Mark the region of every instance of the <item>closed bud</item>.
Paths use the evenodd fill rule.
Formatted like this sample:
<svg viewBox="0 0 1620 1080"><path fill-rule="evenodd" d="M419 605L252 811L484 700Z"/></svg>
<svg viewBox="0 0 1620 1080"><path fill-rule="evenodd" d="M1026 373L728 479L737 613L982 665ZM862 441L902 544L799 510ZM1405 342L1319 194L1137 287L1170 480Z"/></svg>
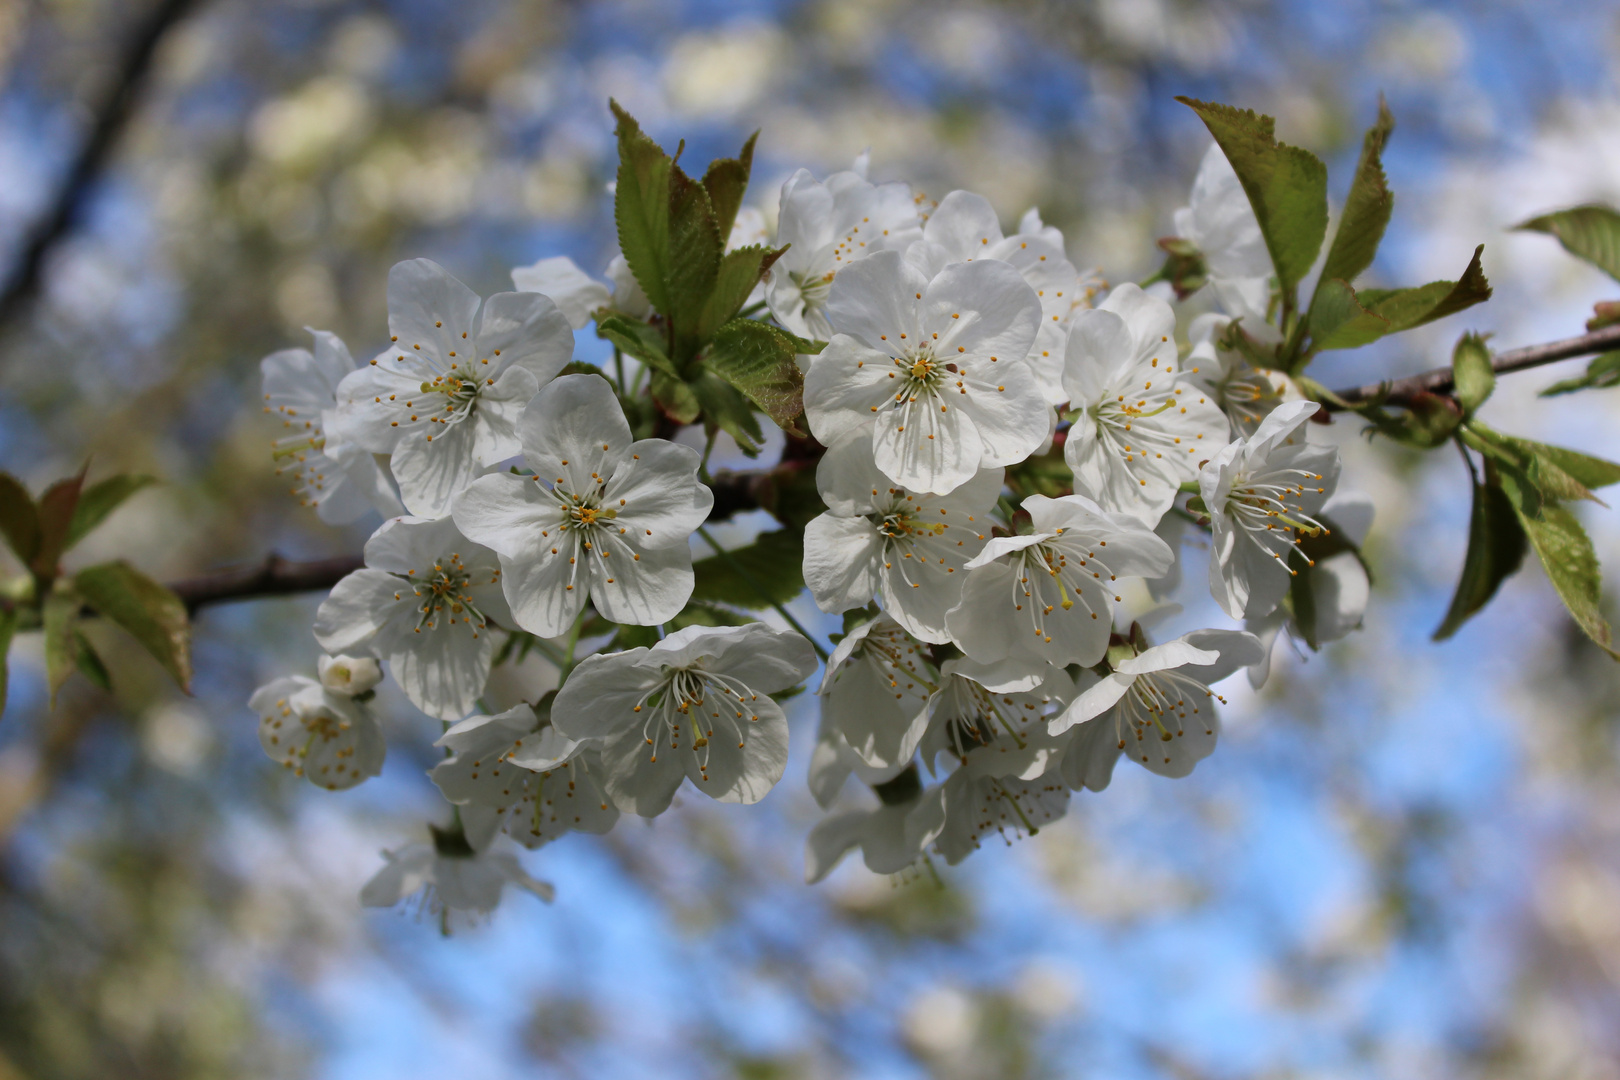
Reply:
<svg viewBox="0 0 1620 1080"><path fill-rule="evenodd" d="M352 697L370 691L382 681L382 675L378 661L374 657L320 656L317 666L319 679L323 687L332 692Z"/></svg>

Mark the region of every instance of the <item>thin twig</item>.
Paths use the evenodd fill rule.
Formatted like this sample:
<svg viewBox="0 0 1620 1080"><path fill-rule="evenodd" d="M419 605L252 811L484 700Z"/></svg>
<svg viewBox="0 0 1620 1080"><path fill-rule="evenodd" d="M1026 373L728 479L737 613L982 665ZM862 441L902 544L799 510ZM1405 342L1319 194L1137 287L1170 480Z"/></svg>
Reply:
<svg viewBox="0 0 1620 1080"><path fill-rule="evenodd" d="M292 562L273 553L256 565L229 569L170 583L168 587L179 596L190 612L217 603L329 589L345 576L363 567L364 561L358 554L317 560Z"/></svg>
<svg viewBox="0 0 1620 1080"><path fill-rule="evenodd" d="M1496 353L1492 367L1499 374L1527 369L1567 359L1598 354L1620 347L1620 324L1572 338ZM1410 404L1419 394L1447 393L1453 386L1452 368L1447 366L1400 379L1373 383L1336 392L1336 397L1349 406L1377 399L1396 406ZM1330 401L1323 404L1330 410L1338 410L1343 407Z"/></svg>
<svg viewBox="0 0 1620 1080"><path fill-rule="evenodd" d="M9 323L38 291L46 257L53 246L76 226L79 211L87 195L96 186L150 76L152 65L162 38L195 6L196 0L160 0L129 41L121 63L80 152L60 184L52 207L31 231L23 251L0 292L0 326Z"/></svg>

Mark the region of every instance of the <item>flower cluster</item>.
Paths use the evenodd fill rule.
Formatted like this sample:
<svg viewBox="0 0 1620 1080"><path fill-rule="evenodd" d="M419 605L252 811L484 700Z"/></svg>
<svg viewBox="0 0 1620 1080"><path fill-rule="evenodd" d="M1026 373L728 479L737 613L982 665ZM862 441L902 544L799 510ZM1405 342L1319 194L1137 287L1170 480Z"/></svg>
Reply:
<svg viewBox="0 0 1620 1080"><path fill-rule="evenodd" d="M712 318L719 284L690 330L670 264L654 274L629 240L600 282L560 256L512 271L518 290L481 298L430 261L401 262L390 275L388 345L358 368L336 337L316 331L316 352L284 351L264 360L266 406L285 426L275 454L296 466L297 493L330 521L351 521L373 507L388 517L365 544L365 566L338 583L315 616L321 679L279 678L253 695L266 753L319 785L346 788L381 770L385 743L370 704L383 662L407 701L445 726L432 779L456 813L431 841L393 853L362 899L386 905L424 888L429 906L486 913L509 882L550 898L498 844L536 848L569 832L606 833L622 814L662 815L684 784L721 802L757 803L788 767L788 719L777 699L816 672L818 650L774 595L789 631L695 596L691 540L715 510L706 457L671 437L695 415L714 433L753 423L748 403L813 436L796 442L825 512L802 519L802 581L822 612L845 616L817 688L821 721L808 781L828 815L809 835L807 875L816 881L855 847L874 871L898 873L934 853L955 864L989 837L1031 834L1066 811L1073 791L1105 789L1121 756L1162 777L1184 777L1216 747L1218 682L1242 668L1263 680L1272 644L1309 603L1312 644L1356 627L1368 590L1355 548L1371 517L1363 499L1336 494L1338 453L1306 438L1316 407L1286 378L1250 365L1254 341L1274 341L1271 267L1253 213L1224 156L1212 149L1176 226L1201 252L1219 305L1183 334L1163 290L1123 284L1106 293L1065 255L1063 237L1032 210L1009 236L984 197L958 190L933 203L902 183L870 183L864 164L821 180L800 169L781 188L773 252L759 211L714 212L732 304ZM1210 591L1223 612L1249 629L1197 629L1155 646L1136 617L1178 578L1183 533L1208 532ZM555 689L499 712L485 705L490 672L516 650L537 650L557 667ZM777 385L802 387L802 415L778 414L781 401L727 370L723 350L744 339L787 346ZM592 322L621 350L612 373L573 361L574 332ZM877 805L851 806L843 792L852 773L869 786Z"/></svg>

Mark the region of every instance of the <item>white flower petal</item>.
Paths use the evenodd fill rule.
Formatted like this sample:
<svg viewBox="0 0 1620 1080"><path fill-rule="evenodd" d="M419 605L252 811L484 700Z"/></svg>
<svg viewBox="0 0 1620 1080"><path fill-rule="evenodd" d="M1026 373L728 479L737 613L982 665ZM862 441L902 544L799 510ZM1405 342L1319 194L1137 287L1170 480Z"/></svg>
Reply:
<svg viewBox="0 0 1620 1080"><path fill-rule="evenodd" d="M565 255L540 259L531 265L512 269L511 275L515 288L521 292L542 294L550 298L567 318L572 329L581 329L589 323L593 312L611 304L612 298L607 287L589 276Z"/></svg>

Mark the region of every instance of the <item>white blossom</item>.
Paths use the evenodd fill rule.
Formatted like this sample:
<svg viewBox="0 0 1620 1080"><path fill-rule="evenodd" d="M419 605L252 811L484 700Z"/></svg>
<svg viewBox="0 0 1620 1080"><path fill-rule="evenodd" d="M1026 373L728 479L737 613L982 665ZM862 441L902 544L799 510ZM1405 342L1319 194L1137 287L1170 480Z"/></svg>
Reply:
<svg viewBox="0 0 1620 1080"><path fill-rule="evenodd" d="M1064 816L1071 795L1055 769L1030 779L995 774L1000 764L993 749L981 748L970 752L965 763L942 783L926 790L907 818L907 841L926 848L930 844L953 866L981 847L981 841L993 831L1009 846L1019 837L1036 835L1041 828Z"/></svg>
<svg viewBox="0 0 1620 1080"><path fill-rule="evenodd" d="M433 261L420 259L396 264L390 272L388 292L391 345L382 355L343 380L338 391L338 410L352 439L371 451L391 454L391 468L406 507L417 516L439 516L447 512L450 499L484 468L516 455L521 449L515 425L525 404L568 363L573 351L573 331L568 319L549 298L535 293L499 293L484 301Z"/></svg>
<svg viewBox="0 0 1620 1080"><path fill-rule="evenodd" d="M383 680L382 672L378 661L371 657L332 656L322 655L317 662L317 676L323 687L334 693L352 697L364 694L373 689Z"/></svg>
<svg viewBox="0 0 1620 1080"><path fill-rule="evenodd" d="M1282 339L1276 329L1261 318L1245 319L1235 328L1231 317L1214 313L1206 313L1195 318L1189 330L1190 351L1184 363L1184 378L1204 392L1228 417L1231 439L1250 436L1270 411L1285 400L1300 400L1302 395L1295 383L1282 372L1254 367L1239 350L1222 347L1222 341L1228 333L1243 333L1262 345L1276 344Z"/></svg>
<svg viewBox="0 0 1620 1080"><path fill-rule="evenodd" d="M1041 306L1039 329L1028 355L1047 403L1056 405L1068 400L1061 381L1068 324L1077 304L1089 303L1089 297L1082 297L1081 276L1064 254L1061 232L1043 225L1034 209L1024 219L1035 228L1005 237L991 203L980 194L960 190L949 193L928 217L920 240L906 249L906 259L930 278L950 263L988 259L1006 262L1015 267L1035 292Z"/></svg>
<svg viewBox="0 0 1620 1080"><path fill-rule="evenodd" d="M598 834L609 832L619 817L602 786L600 761L592 744L565 738L529 704L521 704L500 714L472 716L448 729L436 744L455 752L431 770L430 777L450 803L493 809L504 832L526 847L535 848L572 830Z"/></svg>
<svg viewBox="0 0 1620 1080"><path fill-rule="evenodd" d="M1061 757L1063 742L1048 734L1046 723L1049 708L1066 704L1075 694L1074 682L1062 668L1035 669L1027 667L1015 673L1032 672L1034 677L1014 680L1016 687L1039 678L1038 686L1028 689L992 689L987 683L1000 685L1018 666L1005 661L994 665L979 664L967 657L949 660L941 667L939 688L928 701L929 726L920 746L923 761L932 774L939 754L946 753L964 765L971 754L984 749L980 769L989 775L1036 779ZM1084 674L1089 681L1095 678L1089 671Z"/></svg>
<svg viewBox="0 0 1620 1080"><path fill-rule="evenodd" d="M393 852L382 852L387 864L364 885L360 895L362 905L370 907L391 907L420 892L425 909L447 917L456 910L474 918L489 914L498 905L502 891L508 884L526 890L549 904L556 895L553 885L530 877L512 852L475 850L460 832L433 829L433 844L415 843Z"/></svg>
<svg viewBox="0 0 1620 1080"><path fill-rule="evenodd" d="M1311 625L1308 633L1299 625L1301 614L1280 606L1269 615L1246 621L1244 627L1258 636L1265 651L1260 661L1249 668L1248 679L1255 688L1262 686L1269 675L1274 646L1286 625L1294 635L1320 644L1337 640L1360 628L1370 596L1370 582L1364 564L1355 550L1343 550L1316 560L1307 579L1311 602ZM1339 491L1327 499L1317 517L1333 528L1340 539L1359 549L1372 524L1375 509L1371 498L1360 491Z"/></svg>
<svg viewBox="0 0 1620 1080"><path fill-rule="evenodd" d="M852 773L864 785L871 787L888 782L909 765L909 759L880 768L867 765L853 750L823 706L818 722L817 740L812 751L806 784L819 805L824 809L832 807Z"/></svg>
<svg viewBox="0 0 1620 1080"><path fill-rule="evenodd" d="M613 287L612 306L615 311L636 318L645 319L653 314L651 303L622 254L616 254L606 269L606 276Z"/></svg>
<svg viewBox="0 0 1620 1080"><path fill-rule="evenodd" d="M1202 497L1211 519L1210 585L1216 601L1232 618L1256 618L1271 613L1286 595L1294 569L1288 565L1299 531L1313 533L1323 528L1314 518L1335 486L1340 468L1337 448L1309 445L1301 428L1319 407L1314 401L1284 403L1270 413L1251 437L1232 444L1211 459L1198 476Z"/></svg>
<svg viewBox="0 0 1620 1080"><path fill-rule="evenodd" d="M1174 218L1177 235L1193 243L1203 255L1210 283L1222 305L1234 316L1246 311L1264 312L1269 304L1273 266L1257 219L1243 186L1219 145L1211 144L1201 163L1190 194L1190 205L1177 211Z"/></svg>
<svg viewBox="0 0 1620 1080"><path fill-rule="evenodd" d="M1214 703L1225 701L1209 687L1261 658L1262 646L1255 636L1244 631L1201 630L1119 660L1111 673L1083 692L1049 724L1053 735L1071 734L1062 762L1062 774L1069 787L1100 791L1107 787L1119 756L1127 755L1158 775L1182 778L1214 750L1220 727Z"/></svg>
<svg viewBox="0 0 1620 1080"><path fill-rule="evenodd" d="M1040 300L1013 267L993 259L949 265L930 280L895 252L879 252L841 271L831 293L829 312L837 332L805 376L805 412L815 436L828 447L860 432L872 441L877 467L893 482L912 491L945 494L968 482L982 469L1020 462L1050 437L1052 416L1027 357L1040 321Z"/></svg>
<svg viewBox="0 0 1620 1080"><path fill-rule="evenodd" d="M490 622L511 626L511 617L501 590L501 571L494 553L464 537L449 518L432 519L404 517L387 520L367 542L364 551L366 567L341 579L318 610L314 628L316 638L330 654L363 652L383 659L410 701L428 715L445 720L457 720L470 712L489 675L493 650Z"/></svg>
<svg viewBox="0 0 1620 1080"><path fill-rule="evenodd" d="M683 608L694 587L688 538L706 519L713 503L712 492L697 480L699 456L693 449L658 439L635 441L609 383L595 374L560 377L540 392L523 412L515 428L531 477L500 472L479 477L454 499L455 522L470 537L498 552L506 595L517 625L544 638L565 634L589 598L601 615L617 623L653 625L669 620Z"/></svg>
<svg viewBox="0 0 1620 1080"><path fill-rule="evenodd" d="M1003 481L1002 469L985 469L946 496L916 493L894 485L875 465L870 441L857 433L826 452L817 468L817 484L828 511L807 523L804 533L804 579L822 610L835 613L862 606L880 594L884 609L909 632L926 642L941 643L949 640L944 617L960 596L963 563L978 554L989 532L989 511L995 506Z"/></svg>
<svg viewBox="0 0 1620 1080"><path fill-rule="evenodd" d="M373 509L388 517L403 512L403 505L369 450L345 437L344 426L337 414L337 389L342 380L356 369L348 348L334 333L312 330L314 351L296 348L279 351L261 359L264 411L280 418L285 434L271 443L279 475L292 475L292 493L314 509L321 520L330 524L348 524Z"/></svg>
<svg viewBox="0 0 1620 1080"><path fill-rule="evenodd" d="M855 172L837 172L822 183L802 168L785 182L781 192L776 243L789 248L771 268L765 296L771 312L782 325L796 335L813 340L828 340L834 333L828 317L829 292L837 274L858 259L881 250L901 249L921 235L921 220L909 186L903 183L871 184Z"/></svg>
<svg viewBox="0 0 1620 1080"><path fill-rule="evenodd" d="M816 668L815 654L804 637L755 623L734 627L686 627L651 647L588 657L570 674L553 703L552 720L560 734L573 739L599 739L610 798L619 808L649 818L666 810L683 778L689 777L701 792L723 802L755 803L779 780L786 765L788 732L782 708L767 695L799 683Z"/></svg>
<svg viewBox="0 0 1620 1080"><path fill-rule="evenodd" d="M823 721L839 734L860 761L871 768L886 769L901 766L910 760L927 727L927 701L937 687L924 650L897 622L885 615L854 628L839 642L828 660L819 691Z"/></svg>
<svg viewBox="0 0 1620 1080"><path fill-rule="evenodd" d="M556 256L541 259L530 265L512 269L511 277L518 293L538 293L550 298L576 331L589 323L596 311L612 305L612 296L606 286L586 273L567 256Z"/></svg>
<svg viewBox="0 0 1620 1080"><path fill-rule="evenodd" d="M1136 515L1152 527L1169 508L1181 483L1195 479L1201 464L1227 443L1228 423L1216 403L1181 374L1175 341L1175 314L1168 304L1127 283L1113 290L1100 307L1077 314L1068 340L1063 377L1074 419L1064 445L1064 456L1074 475L1075 492L1089 496L1109 510Z"/></svg>
<svg viewBox="0 0 1620 1080"><path fill-rule="evenodd" d="M967 564L969 575L959 604L946 617L953 640L973 659L985 663L1008 659L1039 665L1095 664L1106 653L1121 578L1162 576L1174 558L1169 546L1134 516L1108 513L1082 494L1055 499L1033 494L1022 503L1035 530L1029 534L991 538L978 556Z"/></svg>
<svg viewBox="0 0 1620 1080"><path fill-rule="evenodd" d="M839 811L826 816L811 829L806 842L806 882L813 884L824 878L849 850L860 847L867 869L880 874L897 874L918 861L923 845L908 834L907 818L918 803L923 789L912 771L880 793L881 803L876 807Z"/></svg>
<svg viewBox="0 0 1620 1080"><path fill-rule="evenodd" d="M347 695L329 691L318 682L300 675L275 679L255 691L247 704L260 716L259 735L262 748L269 757L318 786L332 790L347 789L381 772L387 746L377 721L364 706Z"/></svg>

